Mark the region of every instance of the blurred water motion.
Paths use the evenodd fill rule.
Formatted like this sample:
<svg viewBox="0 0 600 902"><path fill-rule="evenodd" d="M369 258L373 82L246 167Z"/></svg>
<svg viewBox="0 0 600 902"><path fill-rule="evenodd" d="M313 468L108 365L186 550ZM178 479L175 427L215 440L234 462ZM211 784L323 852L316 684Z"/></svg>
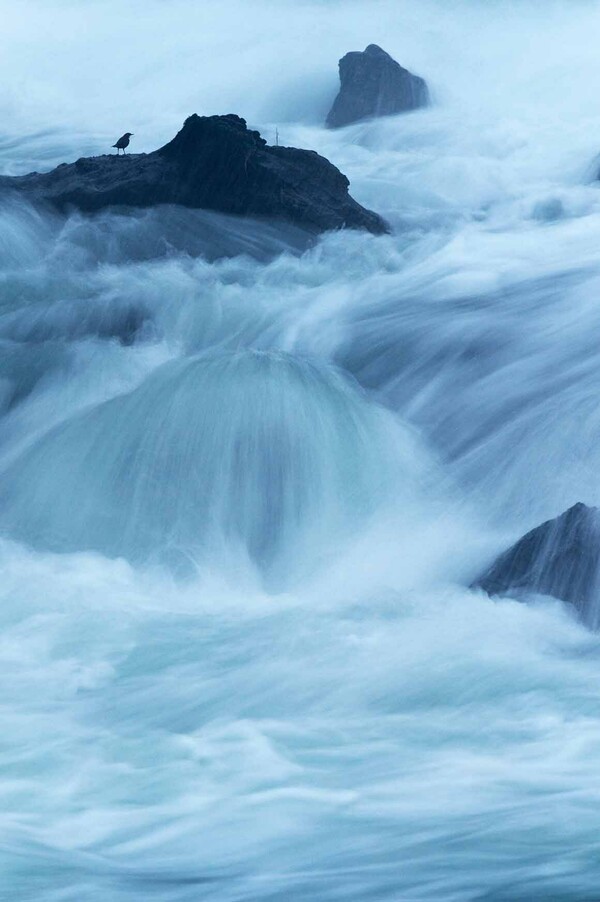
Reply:
<svg viewBox="0 0 600 902"><path fill-rule="evenodd" d="M455 0L348 0L240 3L23 1L18 7L2 2L0 169L14 174L109 150L117 135L130 128L141 152L168 141L188 114L237 112L272 141L317 149L349 176L355 198L393 223L393 236L332 233L313 243L294 229L175 209L64 218L3 198L0 207L0 899L44 902L306 900L583 902L597 899L600 754L598 635L585 629L564 604L550 598L492 599L465 587L525 531L579 501L598 506L600 457L600 194L593 178L600 145L600 9L584 0ZM337 59L373 41L428 80L434 102L430 109L328 132L321 125L337 86Z"/></svg>

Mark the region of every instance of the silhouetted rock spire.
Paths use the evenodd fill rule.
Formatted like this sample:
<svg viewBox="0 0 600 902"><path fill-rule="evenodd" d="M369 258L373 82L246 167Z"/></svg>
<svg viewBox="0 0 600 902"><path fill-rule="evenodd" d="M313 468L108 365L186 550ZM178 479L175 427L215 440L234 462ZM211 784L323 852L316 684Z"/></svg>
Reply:
<svg viewBox="0 0 600 902"><path fill-rule="evenodd" d="M397 114L429 105L429 92L425 81L402 67L387 53L378 46L371 43L363 52L349 52L339 61L340 89L326 120L327 125L332 128L341 127L366 118Z"/></svg>

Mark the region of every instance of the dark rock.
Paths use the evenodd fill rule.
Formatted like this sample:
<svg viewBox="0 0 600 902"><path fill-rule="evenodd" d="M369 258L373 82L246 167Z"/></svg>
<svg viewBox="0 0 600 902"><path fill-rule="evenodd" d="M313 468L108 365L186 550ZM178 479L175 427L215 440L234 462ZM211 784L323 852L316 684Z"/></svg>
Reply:
<svg viewBox="0 0 600 902"><path fill-rule="evenodd" d="M248 129L244 120L234 115L203 117L191 115L174 139L160 149L148 154L107 155L80 159L71 164L63 164L45 174L33 173L19 177L0 177L0 189L18 192L34 202L49 204L63 211L73 207L88 213L110 207L149 207L161 204L173 204L259 218L282 219L314 232L344 228L365 229L375 234L385 233L388 229L381 217L361 206L349 196L349 180L330 162L313 151L268 145L258 132Z"/></svg>
<svg viewBox="0 0 600 902"><path fill-rule="evenodd" d="M600 510L578 503L557 518L546 522L529 532L497 559L488 571L474 583L472 587L481 587L490 595L511 594L520 590L549 595L574 605L583 620L592 627L597 627L600 619L596 610L598 595L598 569L600 562Z"/></svg>
<svg viewBox="0 0 600 902"><path fill-rule="evenodd" d="M332 128L341 127L366 118L398 114L426 106L429 102L429 92L425 81L402 67L388 54L376 45L371 44L362 52L349 52L339 61L340 89L326 121L327 125Z"/></svg>

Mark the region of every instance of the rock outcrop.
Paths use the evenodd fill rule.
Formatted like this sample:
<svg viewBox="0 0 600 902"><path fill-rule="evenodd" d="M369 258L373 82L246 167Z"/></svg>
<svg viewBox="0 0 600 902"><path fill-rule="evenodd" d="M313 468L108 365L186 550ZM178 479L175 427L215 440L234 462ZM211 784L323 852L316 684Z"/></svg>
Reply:
<svg viewBox="0 0 600 902"><path fill-rule="evenodd" d="M15 192L35 203L48 204L63 211L73 208L90 213L110 207L150 207L163 204L172 204L252 217L282 220L316 233L341 228L364 229L377 235L389 231L383 219L360 205L350 196L348 179L332 164L314 151L268 145L258 132L248 129L245 121L236 115L202 117L192 114L174 139L160 149L148 154L107 155L80 159L71 164L62 164L50 172L0 178L0 191Z"/></svg>
<svg viewBox="0 0 600 902"><path fill-rule="evenodd" d="M426 106L429 102L429 94L426 82L402 67L387 53L378 46L371 44L362 52L348 52L339 62L340 90L327 117L326 124L332 128L341 127L363 119L398 114Z"/></svg>
<svg viewBox="0 0 600 902"><path fill-rule="evenodd" d="M595 628L600 624L600 618L596 610L599 606L600 524L600 510L578 503L558 517L542 524L528 533L498 558L488 571L475 581L472 587L481 587L490 595L509 595L514 592L527 591L553 596L574 606L585 623Z"/></svg>

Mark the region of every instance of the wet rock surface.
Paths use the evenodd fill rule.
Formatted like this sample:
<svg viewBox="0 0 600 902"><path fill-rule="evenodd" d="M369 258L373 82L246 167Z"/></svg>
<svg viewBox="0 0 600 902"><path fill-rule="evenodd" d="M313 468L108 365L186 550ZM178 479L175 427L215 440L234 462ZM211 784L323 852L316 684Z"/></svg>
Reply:
<svg viewBox="0 0 600 902"><path fill-rule="evenodd" d="M578 503L557 518L547 521L529 532L498 558L488 570L473 583L473 587L480 587L492 596L527 591L553 596L574 606L585 623L595 628L599 625L599 619L595 609L599 586L598 569L600 562L600 509Z"/></svg>
<svg viewBox="0 0 600 902"><path fill-rule="evenodd" d="M341 127L363 119L403 113L429 105L429 94L426 81L405 69L377 45L371 44L362 52L348 52L339 62L340 90L327 117L326 124L332 128Z"/></svg>
<svg viewBox="0 0 600 902"><path fill-rule="evenodd" d="M349 194L349 181L332 163L313 151L268 145L258 132L248 129L245 121L236 115L201 117L194 114L188 118L175 138L159 150L146 154L107 155L80 159L70 164L62 164L50 172L0 178L0 191L15 192L33 202L48 205L63 211L73 208L89 213L113 207L147 207L170 204L250 217L283 220L316 233L341 228L364 229L374 234L387 233L388 227L381 217L358 204Z"/></svg>

